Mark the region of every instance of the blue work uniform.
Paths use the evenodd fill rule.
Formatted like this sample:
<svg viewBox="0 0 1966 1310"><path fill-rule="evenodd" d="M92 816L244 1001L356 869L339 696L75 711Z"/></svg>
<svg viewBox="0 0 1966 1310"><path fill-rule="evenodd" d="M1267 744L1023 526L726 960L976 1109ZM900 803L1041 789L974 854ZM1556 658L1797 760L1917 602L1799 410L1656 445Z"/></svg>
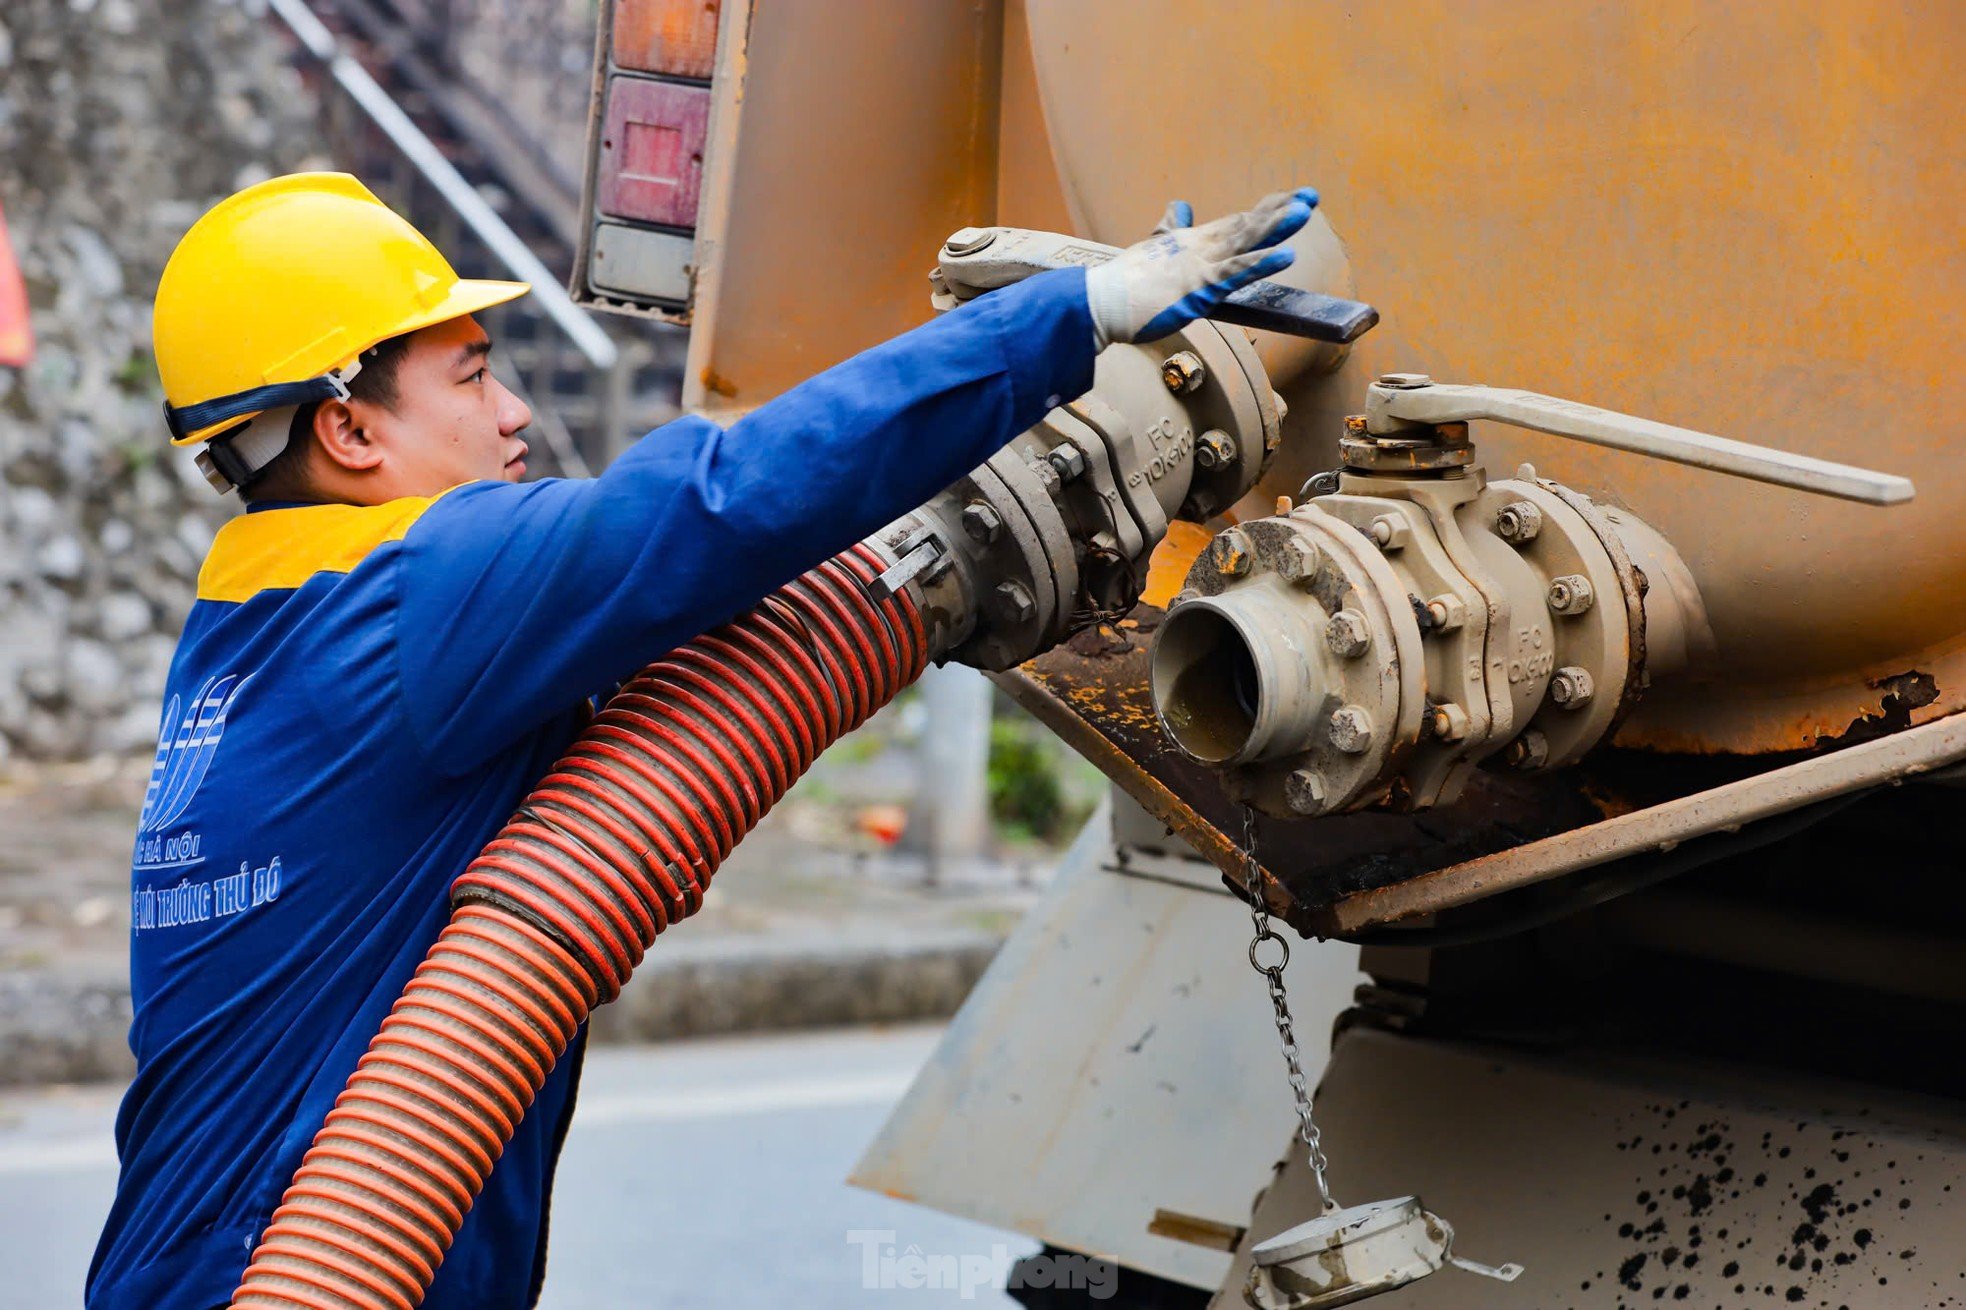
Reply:
<svg viewBox="0 0 1966 1310"><path fill-rule="evenodd" d="M301 1157L380 1023L449 917L447 889L584 726L592 697L932 496L1091 382L1095 349L1082 271L1063 269L988 295L817 376L729 427L688 416L650 432L595 479L466 484L438 496L377 505L256 506L217 533L168 680L160 741L133 856L131 1044L139 1069L115 1123L121 1167L116 1198L87 1279L93 1309L204 1310L225 1305ZM545 1270L546 1200L574 1101L585 1028L524 1119L440 1268L425 1305L490 1310L533 1305Z"/></svg>

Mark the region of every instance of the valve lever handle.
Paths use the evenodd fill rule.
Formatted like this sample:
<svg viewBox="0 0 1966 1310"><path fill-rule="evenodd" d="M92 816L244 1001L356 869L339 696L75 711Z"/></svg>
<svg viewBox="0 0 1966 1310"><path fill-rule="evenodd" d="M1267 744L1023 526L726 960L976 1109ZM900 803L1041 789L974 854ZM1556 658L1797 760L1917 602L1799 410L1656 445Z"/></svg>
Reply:
<svg viewBox="0 0 1966 1310"><path fill-rule="evenodd" d="M1011 284L1038 273L1066 267L1088 267L1104 263L1120 252L1114 247L1057 234L1010 228L968 228L951 235L940 253L938 270L944 283L955 290L958 299ZM1372 305L1260 280L1234 292L1208 316L1210 320L1339 344L1350 343L1379 322L1379 313Z"/></svg>
<svg viewBox="0 0 1966 1310"><path fill-rule="evenodd" d="M1905 477L1734 440L1529 391L1474 385L1434 383L1417 375L1393 375L1369 387L1366 418L1368 434L1389 437L1411 427L1489 419L1606 447L1799 490L1873 505L1892 505L1912 500L1915 488Z"/></svg>

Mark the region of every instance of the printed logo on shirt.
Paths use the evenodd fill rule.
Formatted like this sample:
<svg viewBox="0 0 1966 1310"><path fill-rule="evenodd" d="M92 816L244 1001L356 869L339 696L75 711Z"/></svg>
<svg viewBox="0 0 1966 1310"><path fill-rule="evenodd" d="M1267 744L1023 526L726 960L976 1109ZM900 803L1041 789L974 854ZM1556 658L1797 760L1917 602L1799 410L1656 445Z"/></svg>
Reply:
<svg viewBox="0 0 1966 1310"><path fill-rule="evenodd" d="M242 860L238 873L194 882L191 871L206 863L201 832L189 827L172 831L193 800L208 773L223 736L230 711L252 674L209 678L188 703L173 695L164 712L156 756L141 812L133 862L135 876L163 874L160 880L141 883L133 889L132 924L134 931L199 923L231 915L278 898L281 877L279 858L257 869Z"/></svg>
<svg viewBox="0 0 1966 1310"><path fill-rule="evenodd" d="M250 679L235 674L208 679L179 716L181 698L173 695L164 711L157 749L140 816L137 866L153 868L189 866L200 862L197 834L189 831L172 838L163 834L187 809L206 776L221 741L232 704Z"/></svg>

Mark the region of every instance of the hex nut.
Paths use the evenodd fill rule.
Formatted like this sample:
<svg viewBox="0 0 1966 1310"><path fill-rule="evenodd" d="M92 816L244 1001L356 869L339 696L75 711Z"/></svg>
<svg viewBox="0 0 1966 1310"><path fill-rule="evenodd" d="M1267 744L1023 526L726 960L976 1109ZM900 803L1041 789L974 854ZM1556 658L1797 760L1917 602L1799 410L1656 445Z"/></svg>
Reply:
<svg viewBox="0 0 1966 1310"><path fill-rule="evenodd" d="M1402 519L1393 515L1381 515L1373 519L1368 526L1367 535L1382 551L1392 552L1402 549L1410 539L1411 527Z"/></svg>
<svg viewBox="0 0 1966 1310"><path fill-rule="evenodd" d="M987 501L975 500L966 504L961 515L961 522L965 532L970 538L980 544L987 545L995 542L1001 534L1003 527L1002 516Z"/></svg>
<svg viewBox="0 0 1966 1310"><path fill-rule="evenodd" d="M1314 579L1322 564L1322 553L1316 543L1294 536L1280 545L1277 551L1275 567L1278 573L1287 580L1299 584L1308 584Z"/></svg>
<svg viewBox="0 0 1966 1310"><path fill-rule="evenodd" d="M1056 447L1047 453L1046 460L1058 474L1061 481L1072 481L1084 473L1086 466L1085 456L1075 445L1065 444Z"/></svg>
<svg viewBox="0 0 1966 1310"><path fill-rule="evenodd" d="M1373 733L1371 718L1365 708L1348 704L1332 712L1329 724L1330 739L1335 749L1348 754L1362 754L1371 748Z"/></svg>
<svg viewBox="0 0 1966 1310"><path fill-rule="evenodd" d="M1526 545L1537 537L1542 528L1543 516L1539 507L1528 501L1519 500L1506 505L1496 514L1495 531L1505 542L1518 547Z"/></svg>
<svg viewBox="0 0 1966 1310"><path fill-rule="evenodd" d="M1230 528L1219 534L1210 543L1208 549L1209 561L1221 575L1228 577L1239 577L1248 573L1252 565L1251 544L1246 534L1236 528Z"/></svg>
<svg viewBox="0 0 1966 1310"><path fill-rule="evenodd" d="M1594 695L1594 681L1588 669L1577 666L1567 666L1557 669L1551 678L1548 690L1552 700L1559 708L1574 710L1583 708L1590 703Z"/></svg>
<svg viewBox="0 0 1966 1310"><path fill-rule="evenodd" d="M1206 370L1200 358L1192 351L1179 351L1167 357L1161 364L1161 376L1169 391L1178 394L1192 392L1200 386L1206 377Z"/></svg>
<svg viewBox="0 0 1966 1310"><path fill-rule="evenodd" d="M1590 610L1594 602L1594 591L1588 579L1581 575L1562 575L1551 582L1548 593L1549 608L1559 615L1570 616L1580 615Z"/></svg>
<svg viewBox="0 0 1966 1310"><path fill-rule="evenodd" d="M1447 742L1456 742L1465 738L1471 725L1471 720L1466 708L1451 702L1445 702L1429 707L1428 724L1431 734L1435 739Z"/></svg>
<svg viewBox="0 0 1966 1310"><path fill-rule="evenodd" d="M1286 802L1293 811L1301 814L1314 815L1323 812L1326 802L1326 790L1323 777L1316 770L1308 768L1297 768L1286 777L1284 787Z"/></svg>
<svg viewBox="0 0 1966 1310"><path fill-rule="evenodd" d="M1032 619L1036 613L1036 604L1029 590L1020 583L1013 580L1000 583L994 590L998 614L1010 623L1020 625Z"/></svg>
<svg viewBox="0 0 1966 1310"><path fill-rule="evenodd" d="M1226 433L1219 430L1209 430L1198 439L1195 450L1195 461L1201 469L1213 469L1226 467L1235 463L1239 456L1235 443Z"/></svg>
<svg viewBox="0 0 1966 1310"><path fill-rule="evenodd" d="M1547 763L1549 755L1547 738L1540 730L1529 729L1507 743L1502 752L1503 763L1512 768L1527 771L1543 768Z"/></svg>
<svg viewBox="0 0 1966 1310"><path fill-rule="evenodd" d="M1328 620L1325 631L1326 646L1332 653L1342 658L1350 659L1362 656L1369 650L1371 642L1371 628L1365 616L1356 610L1339 610Z"/></svg>
<svg viewBox="0 0 1966 1310"><path fill-rule="evenodd" d="M1455 631L1465 624L1467 616L1467 607L1460 597L1447 593L1431 598L1426 604L1426 610L1433 630L1444 633Z"/></svg>

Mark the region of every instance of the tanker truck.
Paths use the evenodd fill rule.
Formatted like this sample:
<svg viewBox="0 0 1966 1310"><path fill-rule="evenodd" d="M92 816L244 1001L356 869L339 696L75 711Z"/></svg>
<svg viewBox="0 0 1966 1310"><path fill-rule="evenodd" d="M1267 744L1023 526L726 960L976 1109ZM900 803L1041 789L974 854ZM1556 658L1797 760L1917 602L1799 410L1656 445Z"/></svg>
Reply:
<svg viewBox="0 0 1966 1310"><path fill-rule="evenodd" d="M885 535L883 587L914 589L947 658L973 665L1112 779L1112 793L857 1168L855 1182L1116 1265L1118 1282L1020 1291L1029 1304L1465 1306L1966 1306L1966 916L1953 823L1966 745L1966 477L1950 470L1943 388L1961 340L1960 79L1966 9L1916 5L1428 3L1173 4L1170 0L612 0L601 8L576 298L689 327L685 404L728 417L930 314L1043 268L1096 262L1145 235L1173 197L1209 216L1297 182L1324 196L1283 280L1169 341L1108 349L1093 388Z"/></svg>

